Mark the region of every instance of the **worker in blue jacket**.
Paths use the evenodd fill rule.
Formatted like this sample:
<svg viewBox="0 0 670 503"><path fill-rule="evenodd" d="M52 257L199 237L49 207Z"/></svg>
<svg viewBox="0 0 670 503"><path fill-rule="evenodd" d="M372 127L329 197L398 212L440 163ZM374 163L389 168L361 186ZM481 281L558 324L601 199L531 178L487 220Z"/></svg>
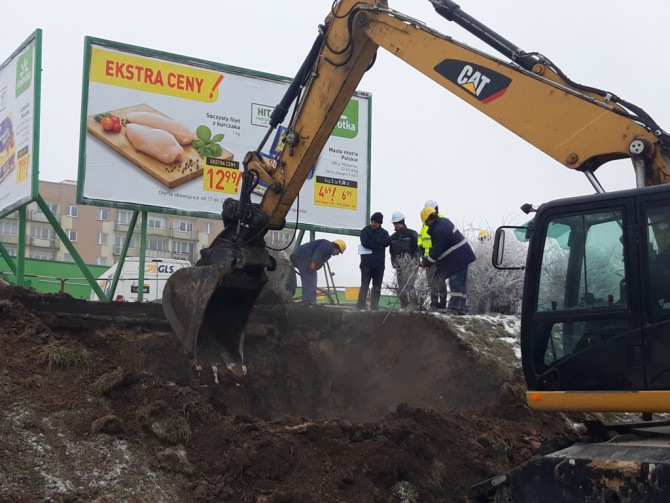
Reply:
<svg viewBox="0 0 670 503"><path fill-rule="evenodd" d="M391 242L390 236L386 230L382 228L383 216L381 212L374 212L370 218L370 224L362 229L360 233L361 253L360 263L361 275L361 284L357 304L357 309L366 309L368 292L370 283L372 280L372 288L370 298L370 310L378 310L385 267L385 249L390 246Z"/></svg>
<svg viewBox="0 0 670 503"><path fill-rule="evenodd" d="M325 239L318 239L298 246L290 256L290 261L298 270L301 278L302 286L302 303L307 304L316 304L317 272L330 258L346 251L346 243L339 239L332 241Z"/></svg>
<svg viewBox="0 0 670 503"><path fill-rule="evenodd" d="M428 256L423 257L420 266L425 267L436 265L441 276L449 281L449 287L451 293L447 307L448 311L454 314L465 314L467 299L467 286L468 266L477 258L466 239L462 234L448 218L440 217L434 208L426 207L421 212L421 219L428 227L428 233L431 237L432 245Z"/></svg>

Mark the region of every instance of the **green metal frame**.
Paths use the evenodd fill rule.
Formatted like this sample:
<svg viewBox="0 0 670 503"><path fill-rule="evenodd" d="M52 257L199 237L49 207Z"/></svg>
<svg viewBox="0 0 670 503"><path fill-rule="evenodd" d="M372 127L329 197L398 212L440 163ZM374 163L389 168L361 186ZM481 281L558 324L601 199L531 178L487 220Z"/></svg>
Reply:
<svg viewBox="0 0 670 503"><path fill-rule="evenodd" d="M108 296L102 290L72 243L39 192L39 144L40 130L39 126L40 110L42 54L42 32L38 28L7 61L11 59L35 38L34 83L34 120L31 195L30 199L16 202L0 211L0 218L16 211L19 213L19 230L16 261L10 256L5 246L0 241L0 253L16 276L17 284L27 285L24 277L27 221L26 210L27 205L35 201L66 248L99 299L107 301L111 300L116 290L134 231L139 213L142 212L138 297L138 301L143 301L143 292L145 257L147 242L147 212L162 214L180 215L218 220L218 216L202 212L192 212L147 205L140 205L82 198L85 173L86 107L88 100L88 83L90 68L90 60L92 44L115 48L135 53L219 69L228 72L234 72L286 82L291 82L290 78L233 66L217 64L211 62L91 37L85 37L84 72L82 86L82 115L80 119L80 147L77 192L77 202L81 204L131 210L133 214ZM317 232L344 235L358 235L358 230L296 223L295 228L299 230L296 245L302 244L305 232L310 232L310 240L314 240ZM366 215L370 213L371 175L371 145L368 141L368 190L366 196ZM368 108L368 137L371 136L372 114L371 116L372 97L366 93ZM366 216L362 225L368 220Z"/></svg>

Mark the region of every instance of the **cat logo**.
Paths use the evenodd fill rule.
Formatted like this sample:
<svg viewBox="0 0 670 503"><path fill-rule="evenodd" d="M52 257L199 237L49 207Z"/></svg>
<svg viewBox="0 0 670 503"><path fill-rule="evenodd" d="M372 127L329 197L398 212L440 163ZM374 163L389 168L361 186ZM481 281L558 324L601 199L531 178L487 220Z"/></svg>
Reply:
<svg viewBox="0 0 670 503"><path fill-rule="evenodd" d="M463 61L446 59L434 67L435 71L453 83L456 84L475 97L482 103L488 103L502 96L510 85L511 79L490 69L478 65Z"/></svg>

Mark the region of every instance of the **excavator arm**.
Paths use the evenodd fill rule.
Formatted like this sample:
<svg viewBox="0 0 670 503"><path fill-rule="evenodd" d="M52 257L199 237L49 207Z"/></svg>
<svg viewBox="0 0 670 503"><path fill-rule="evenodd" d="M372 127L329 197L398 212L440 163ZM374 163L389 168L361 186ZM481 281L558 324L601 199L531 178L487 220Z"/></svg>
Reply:
<svg viewBox="0 0 670 503"><path fill-rule="evenodd" d="M568 168L584 172L599 190L593 172L609 160L632 158L638 185L656 185L670 182L669 160L670 139L643 110L607 92L573 83L546 57L525 52L466 14L452 0L430 0L440 15L463 26L511 60L503 61L452 39L401 13L389 8L386 1L339 0L334 3L307 57L285 95L272 114L269 127L257 150L247 153L240 198L225 200L222 212L224 228L193 268L180 270L170 278L163 301L166 316L185 347L195 355L204 347L208 360L215 368L224 363L229 369L242 368L243 329L256 298L267 279L264 270L274 266L264 246L263 236L268 230L284 228L286 216L336 124L365 73L373 66L379 46L561 163ZM284 148L272 168L260 153L274 129L283 122L291 108ZM260 205L251 204L250 193L260 180L268 185Z"/></svg>
<svg viewBox="0 0 670 503"><path fill-rule="evenodd" d="M670 181L668 150L670 139L644 111L619 99L613 94L573 83L545 57L526 53L467 15L453 2L446 0L431 0L439 14L464 26L514 61L506 62L481 52L427 27L423 23L391 9L383 1L363 3L352 0L341 0L334 5L320 36L320 50L312 62L312 73L307 77L294 122L288 126L294 145L277 160L282 168L274 173L277 190L266 192L260 209L269 216L269 229L283 228L283 219L292 205L311 167L318 157L339 117L362 77L372 64L378 47L386 50L568 168L592 174L603 164L616 159L631 158L636 169L638 186L664 184Z"/></svg>

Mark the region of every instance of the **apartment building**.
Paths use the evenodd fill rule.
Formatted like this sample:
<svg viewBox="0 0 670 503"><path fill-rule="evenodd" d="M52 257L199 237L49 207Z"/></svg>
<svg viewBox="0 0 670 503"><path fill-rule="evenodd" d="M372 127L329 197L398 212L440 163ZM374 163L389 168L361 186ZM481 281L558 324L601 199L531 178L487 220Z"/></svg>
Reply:
<svg viewBox="0 0 670 503"><path fill-rule="evenodd" d="M132 210L125 210L76 204L76 182L67 180L59 183L39 181L39 192L60 225L85 263L106 266L112 266L120 256L133 214ZM147 213L147 226L146 258L172 258L189 260L192 264L198 260L200 250L208 246L210 242L222 228L222 222L218 220L152 213ZM27 206L26 238L25 257L47 260L73 261L72 257L37 204L33 202ZM17 255L19 220L18 211L0 220L0 240L12 257ZM292 232L270 232L266 236L266 243L275 248L283 248L291 241ZM140 256L141 214L133 232L127 256L132 257Z"/></svg>

